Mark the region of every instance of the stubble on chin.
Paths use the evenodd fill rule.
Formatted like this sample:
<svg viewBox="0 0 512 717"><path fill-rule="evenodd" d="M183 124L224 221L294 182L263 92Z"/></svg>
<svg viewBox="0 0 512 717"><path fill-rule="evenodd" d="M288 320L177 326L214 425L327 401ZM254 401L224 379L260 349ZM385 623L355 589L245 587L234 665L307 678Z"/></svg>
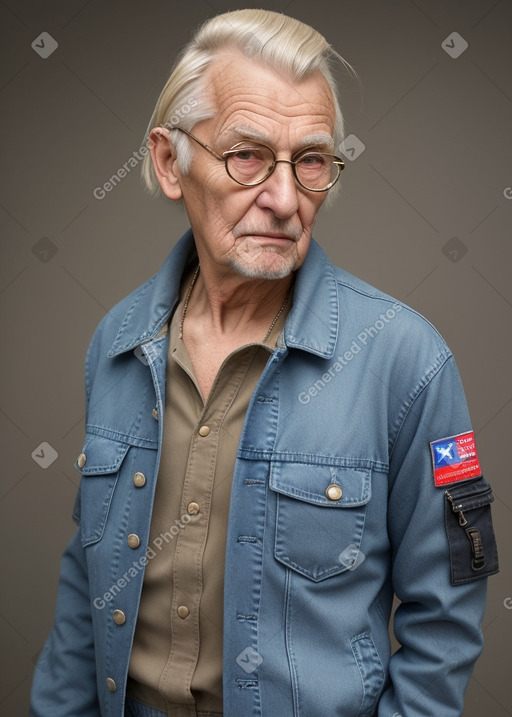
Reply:
<svg viewBox="0 0 512 717"><path fill-rule="evenodd" d="M256 241L247 239L236 247L235 251L227 257L227 265L238 274L244 277L271 280L283 279L291 274L297 266L298 262L296 247L293 247L294 251L284 254L273 248L262 248ZM273 255L272 267L263 255L269 255Z"/></svg>

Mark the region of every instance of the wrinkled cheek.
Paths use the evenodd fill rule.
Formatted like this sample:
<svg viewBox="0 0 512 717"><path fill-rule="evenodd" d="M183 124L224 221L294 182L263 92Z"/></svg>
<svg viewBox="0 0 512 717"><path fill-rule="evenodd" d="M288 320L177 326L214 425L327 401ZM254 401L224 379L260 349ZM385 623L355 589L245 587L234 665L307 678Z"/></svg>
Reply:
<svg viewBox="0 0 512 717"><path fill-rule="evenodd" d="M296 265L294 266L294 270L298 269L301 266L305 259L310 245L311 236L311 232L309 230L306 235L303 235L295 247L296 253Z"/></svg>

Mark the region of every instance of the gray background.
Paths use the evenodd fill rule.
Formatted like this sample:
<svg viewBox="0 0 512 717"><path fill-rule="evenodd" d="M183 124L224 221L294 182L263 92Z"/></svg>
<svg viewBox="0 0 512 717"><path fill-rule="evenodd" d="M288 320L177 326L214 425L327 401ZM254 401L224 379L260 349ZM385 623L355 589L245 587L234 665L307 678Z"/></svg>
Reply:
<svg viewBox="0 0 512 717"><path fill-rule="evenodd" d="M92 195L140 147L150 114L176 53L199 22L219 12L246 6L244 2L151 0L147 2L53 1L43 2L0 2L2 61L0 65L3 182L0 208L2 259L0 269L2 356L0 420L4 459L0 489L0 524L2 549L0 714L25 716L34 661L52 624L60 554L75 529L70 516L79 478L72 465L83 441L83 358L95 325L111 306L156 271L187 224L185 213L169 202L151 200L142 189L136 168L101 201ZM512 6L510 0L414 0L284 1L261 4L313 24L357 70L363 83L344 80L342 98L349 134L355 134L366 148L342 174L343 193L333 208L321 213L315 233L335 263L413 306L436 324L454 352L465 385L484 472L495 488L494 520L499 541L502 573L492 578L484 627L486 646L467 691L465 717L512 715L510 664L512 590L508 550L512 501L507 453L510 437L512 388L509 380L512 292L510 283L512 191L510 130L512 126L511 48ZM45 60L30 46L45 31L57 41L58 48ZM445 41L455 30L469 45L456 59L442 48L452 44L452 54L461 49L463 40ZM40 443L47 442L59 455L47 468L39 465L53 455Z"/></svg>

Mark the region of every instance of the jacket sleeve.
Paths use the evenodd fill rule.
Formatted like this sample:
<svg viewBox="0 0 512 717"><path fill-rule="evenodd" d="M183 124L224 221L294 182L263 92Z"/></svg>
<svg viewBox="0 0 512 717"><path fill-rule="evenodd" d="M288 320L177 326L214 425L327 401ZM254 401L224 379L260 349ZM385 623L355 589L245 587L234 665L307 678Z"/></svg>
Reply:
<svg viewBox="0 0 512 717"><path fill-rule="evenodd" d="M86 556L80 540L80 530L76 531L62 557L57 601L53 628L41 652L36 666L32 685L30 709L30 717L100 717L98 698L91 604ZM91 377L90 372L91 358L95 349L94 339L89 349L86 361L86 421L88 409ZM79 488L73 514L76 524L80 523L80 492Z"/></svg>
<svg viewBox="0 0 512 717"><path fill-rule="evenodd" d="M89 596L87 569L83 550L80 543L79 531L77 531L64 552L62 559L58 595L53 628L41 652L36 666L32 687L30 713L31 717L68 717L72 715L79 717L99 717L100 711L97 695L96 676L91 608Z"/></svg>
<svg viewBox="0 0 512 717"><path fill-rule="evenodd" d="M390 660L390 682L379 703L378 717L430 717L434 715L458 717L462 714L464 693L475 662L481 652L483 643L481 628L486 598L486 571L471 576L469 539L462 531L461 547L450 546L444 521L450 517L451 506L447 505L446 487L435 487L430 446L432 441L461 434L471 430L465 397L454 361L451 355L435 375L418 386L405 413L391 449L388 527L392 550L392 577L394 591L400 602L394 617L394 633L401 646ZM483 515L483 527L490 574L497 571L497 558L491 559L496 553L489 506ZM469 579L453 582L453 561L462 566ZM473 485L482 478L476 477L465 485Z"/></svg>

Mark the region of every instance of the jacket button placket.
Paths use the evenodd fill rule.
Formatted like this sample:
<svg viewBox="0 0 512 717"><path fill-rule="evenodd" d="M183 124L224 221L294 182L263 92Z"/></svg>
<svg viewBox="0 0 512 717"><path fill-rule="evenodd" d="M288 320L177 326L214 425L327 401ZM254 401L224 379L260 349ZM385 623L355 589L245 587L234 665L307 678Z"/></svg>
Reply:
<svg viewBox="0 0 512 717"><path fill-rule="evenodd" d="M236 618L235 628L232 632L226 654L229 664L225 666L234 677L234 690L227 699L233 700L234 714L256 714L256 702L259 698L258 669L265 656L258 653L258 619L261 597L263 541L267 500L267 479L269 468L269 462L252 460L235 463L228 533L231 556L226 562L227 585L232 580L247 587L247 591L239 596L239 605L243 605L242 614L254 616L249 620L241 615ZM246 418L246 425L257 422L259 426L266 426L266 431L259 449L273 450L278 413L278 377L275 373L269 382L261 381L259 391L265 395L265 401L253 402L251 411ZM231 565L243 566L243 575L231 573ZM265 370L269 373L278 362L271 359ZM254 684L254 689L241 689L249 681ZM226 617L232 621L228 601Z"/></svg>

